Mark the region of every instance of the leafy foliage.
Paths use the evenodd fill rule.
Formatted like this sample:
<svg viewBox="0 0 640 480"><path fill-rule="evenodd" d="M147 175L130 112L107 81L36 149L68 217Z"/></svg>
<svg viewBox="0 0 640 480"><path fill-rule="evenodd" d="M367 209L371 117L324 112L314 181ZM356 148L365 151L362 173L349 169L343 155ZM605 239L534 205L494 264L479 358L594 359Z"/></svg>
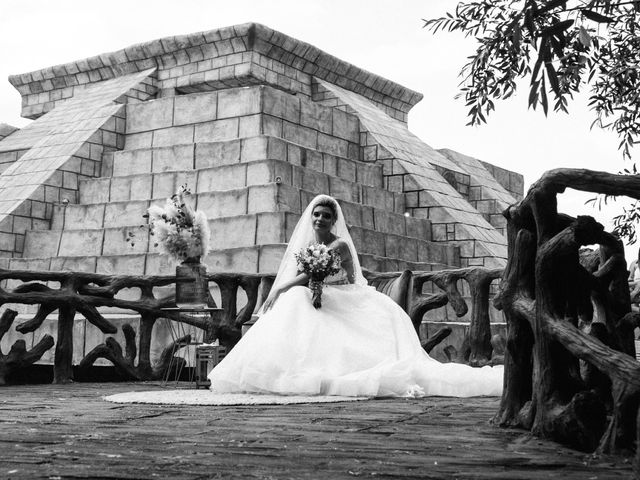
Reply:
<svg viewBox="0 0 640 480"><path fill-rule="evenodd" d="M494 100L509 98L516 90L516 79L530 78L529 107L535 109L540 106L546 115L551 107L556 111L567 112L568 101L587 84L591 87L590 106L596 113L595 125L616 131L620 139L620 148L625 158L631 158L630 150L640 134L640 1L611 0L472 0L458 4L454 12L440 18L425 20L425 27L435 33L441 30L462 32L477 39L478 45L475 53L461 71L462 81L460 94L467 103L471 125L485 123L487 115L495 108Z"/></svg>
<svg viewBox="0 0 640 480"><path fill-rule="evenodd" d="M612 233L620 238L625 238L628 244L633 245L637 240L637 235L636 226L640 221L640 201L636 200L627 207L622 207L622 213L612 218L613 228ZM606 195L602 194L586 201L585 204L589 204L601 210L603 205L607 205L609 201L617 199L612 195ZM626 168L617 173L620 175L637 175L640 173L634 163L631 169Z"/></svg>
<svg viewBox="0 0 640 480"><path fill-rule="evenodd" d="M546 116L550 110L568 113L568 102L587 85L590 89L589 105L596 115L592 125L615 131L620 139L619 148L626 159L631 159L631 149L640 137L640 0L469 0L458 4L454 12L440 18L424 20L424 27L435 33L439 31L459 31L476 38L478 45L475 53L462 68L460 92L468 107L469 125L485 124L487 116L495 108L494 101L508 98L515 93L518 79L529 78L528 106L534 109L540 106ZM613 219L614 233L633 244L636 240L636 225L640 219L640 203L635 202ZM607 202L608 198L602 196L592 201L597 205ZM625 169L624 174L638 175L634 164L632 171Z"/></svg>

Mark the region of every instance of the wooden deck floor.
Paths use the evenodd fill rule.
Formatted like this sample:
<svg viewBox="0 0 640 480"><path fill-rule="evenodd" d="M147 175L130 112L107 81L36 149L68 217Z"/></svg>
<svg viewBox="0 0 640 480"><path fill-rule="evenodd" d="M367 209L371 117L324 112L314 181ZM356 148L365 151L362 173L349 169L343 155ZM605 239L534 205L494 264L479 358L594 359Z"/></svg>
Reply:
<svg viewBox="0 0 640 480"><path fill-rule="evenodd" d="M377 400L344 403L279 406L223 407L136 405L119 405L102 401L101 396L125 391L158 389L158 384L79 384L68 385L10 386L0 388L0 479L148 479L155 478L188 479L225 478L270 479L412 478L419 479L606 479L631 478L631 464L619 457L595 458L529 436L520 431L494 428L487 422L497 407L498 398L455 399L443 398Z"/></svg>

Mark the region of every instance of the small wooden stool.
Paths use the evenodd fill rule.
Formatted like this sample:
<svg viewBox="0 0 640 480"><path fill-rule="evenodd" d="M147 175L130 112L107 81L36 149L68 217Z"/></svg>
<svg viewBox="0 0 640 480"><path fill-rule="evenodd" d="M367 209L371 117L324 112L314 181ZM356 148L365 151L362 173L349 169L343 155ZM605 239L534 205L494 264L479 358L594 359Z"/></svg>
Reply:
<svg viewBox="0 0 640 480"><path fill-rule="evenodd" d="M213 368L223 359L227 352L226 348L222 346L208 345L197 345L195 351L195 365L196 371L195 376L196 390L201 386L207 388L210 386L210 381L207 377Z"/></svg>

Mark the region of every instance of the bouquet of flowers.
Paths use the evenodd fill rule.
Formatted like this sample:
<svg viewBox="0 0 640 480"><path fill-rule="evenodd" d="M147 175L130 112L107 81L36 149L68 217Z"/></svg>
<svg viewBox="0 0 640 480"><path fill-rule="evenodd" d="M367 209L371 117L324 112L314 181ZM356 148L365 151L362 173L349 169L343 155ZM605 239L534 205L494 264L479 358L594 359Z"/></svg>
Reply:
<svg viewBox="0 0 640 480"><path fill-rule="evenodd" d="M339 254L323 244L314 244L302 249L295 256L299 271L305 273L309 276L309 287L312 291L313 295L312 299L313 305L316 309L321 307L321 299L323 283L324 279L329 276L338 273L340 269L341 261Z"/></svg>
<svg viewBox="0 0 640 480"><path fill-rule="evenodd" d="M147 210L145 217L149 219L150 234L155 237L154 246L160 246L163 251L178 261L190 260L195 261L206 255L209 249L210 232L206 216L202 211L194 211L192 207L185 202L185 197L192 194L186 185L182 185L180 190L166 201L164 207L152 206ZM130 243L133 243L133 234L130 234Z"/></svg>

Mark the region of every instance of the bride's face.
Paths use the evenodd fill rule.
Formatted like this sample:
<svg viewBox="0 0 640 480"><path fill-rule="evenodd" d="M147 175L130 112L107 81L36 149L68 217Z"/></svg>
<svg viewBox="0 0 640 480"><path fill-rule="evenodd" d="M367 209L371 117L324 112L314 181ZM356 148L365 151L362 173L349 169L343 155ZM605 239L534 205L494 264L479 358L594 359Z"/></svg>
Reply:
<svg viewBox="0 0 640 480"><path fill-rule="evenodd" d="M332 211L330 207L319 205L313 209L312 214L313 229L319 233L325 233L330 231L332 227L335 222L335 219Z"/></svg>

